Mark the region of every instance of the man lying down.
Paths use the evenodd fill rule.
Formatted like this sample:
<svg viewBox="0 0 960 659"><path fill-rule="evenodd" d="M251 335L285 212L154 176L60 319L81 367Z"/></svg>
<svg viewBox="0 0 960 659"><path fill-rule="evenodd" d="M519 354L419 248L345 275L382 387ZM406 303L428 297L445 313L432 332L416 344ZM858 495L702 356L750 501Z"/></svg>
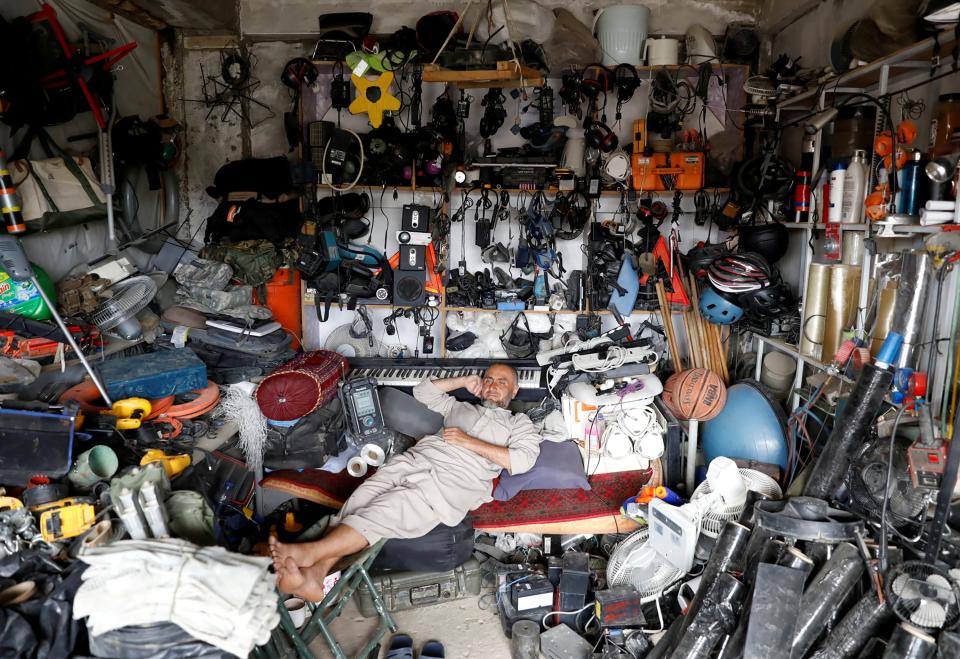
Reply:
<svg viewBox="0 0 960 659"><path fill-rule="evenodd" d="M482 379L475 375L420 382L413 390L414 397L444 418L444 426L439 434L425 436L403 454L395 456L357 489L331 523L332 529L320 540L306 543L286 544L271 536L270 547L276 571L279 590L313 602L323 599L323 579L338 560L382 539L421 537L440 524L453 526L461 522L470 511L491 500L492 481L506 468L512 475L527 472L538 459L541 437L527 415L510 413L508 406L519 390L517 371L507 364L494 364L489 367ZM481 404L459 402L448 393L462 387L480 398Z"/></svg>

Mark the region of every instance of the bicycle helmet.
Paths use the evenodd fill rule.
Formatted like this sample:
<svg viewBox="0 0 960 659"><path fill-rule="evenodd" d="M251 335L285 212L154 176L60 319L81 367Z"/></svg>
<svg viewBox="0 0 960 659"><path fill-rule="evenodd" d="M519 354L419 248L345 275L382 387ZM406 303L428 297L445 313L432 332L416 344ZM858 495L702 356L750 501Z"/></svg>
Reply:
<svg viewBox="0 0 960 659"><path fill-rule="evenodd" d="M710 323L720 325L729 325L735 323L743 317L744 311L741 307L727 299L711 287L706 287L699 300L699 309L702 316Z"/></svg>
<svg viewBox="0 0 960 659"><path fill-rule="evenodd" d="M747 253L755 253L764 257L768 263L775 263L786 253L789 243L789 231L782 223L773 223L743 226L739 228L739 251Z"/></svg>
<svg viewBox="0 0 960 659"><path fill-rule="evenodd" d="M781 282L740 295L739 303L746 313L759 318L767 318L778 317L795 308L796 302L791 290L786 284Z"/></svg>
<svg viewBox="0 0 960 659"><path fill-rule="evenodd" d="M715 244L700 244L690 249L684 257L689 271L695 275L698 279L702 279L706 277L709 266L718 258L724 256L729 255L730 251L724 243L717 243Z"/></svg>
<svg viewBox="0 0 960 659"><path fill-rule="evenodd" d="M712 286L718 291L727 293L738 294L758 289L768 285L771 279L771 272L770 267L766 260L760 255L751 253L723 256L714 260L708 268L707 276Z"/></svg>

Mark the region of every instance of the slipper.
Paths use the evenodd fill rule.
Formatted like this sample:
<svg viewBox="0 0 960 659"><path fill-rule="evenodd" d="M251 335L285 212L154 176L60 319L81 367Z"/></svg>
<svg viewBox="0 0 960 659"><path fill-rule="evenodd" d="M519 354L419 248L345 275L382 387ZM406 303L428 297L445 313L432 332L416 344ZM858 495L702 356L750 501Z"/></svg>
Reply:
<svg viewBox="0 0 960 659"><path fill-rule="evenodd" d="M424 643L419 656L420 659L445 659L445 653L443 644L438 641L431 640Z"/></svg>
<svg viewBox="0 0 960 659"><path fill-rule="evenodd" d="M392 637L389 649L386 655L386 659L413 659L414 655L413 648L413 640L409 635L403 634L397 634Z"/></svg>

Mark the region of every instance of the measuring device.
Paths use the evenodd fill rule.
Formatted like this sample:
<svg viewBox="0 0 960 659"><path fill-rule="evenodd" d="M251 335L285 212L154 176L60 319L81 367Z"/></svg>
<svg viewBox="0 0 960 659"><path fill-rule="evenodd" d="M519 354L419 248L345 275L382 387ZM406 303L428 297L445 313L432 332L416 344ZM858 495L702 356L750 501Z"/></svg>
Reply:
<svg viewBox="0 0 960 659"><path fill-rule="evenodd" d="M339 387L339 395L343 408L344 415L349 428L348 432L357 445L372 443L384 445L394 438L394 433L385 427L382 410L377 388L377 381L372 378L359 378L342 382Z"/></svg>

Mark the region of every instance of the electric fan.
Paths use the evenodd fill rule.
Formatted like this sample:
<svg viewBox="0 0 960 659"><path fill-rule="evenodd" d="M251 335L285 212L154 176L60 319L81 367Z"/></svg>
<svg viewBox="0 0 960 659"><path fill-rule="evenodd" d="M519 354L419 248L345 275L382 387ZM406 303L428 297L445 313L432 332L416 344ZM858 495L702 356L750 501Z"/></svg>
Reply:
<svg viewBox="0 0 960 659"><path fill-rule="evenodd" d="M139 339L142 334L142 328L136 315L148 305L157 293L157 285L150 276L141 275L128 278L108 288L105 293L107 297L89 317L89 321L102 331L118 335L123 339L132 340Z"/></svg>
<svg viewBox="0 0 960 659"><path fill-rule="evenodd" d="M849 480L849 490L852 502L856 507L875 519L880 519L886 484L887 463L889 454L887 441L876 441L866 447L859 455ZM890 487L886 492L888 499L888 520L897 528L918 518L925 507L926 497L924 490L912 487L906 457L906 445L897 441Z"/></svg>
<svg viewBox="0 0 960 659"><path fill-rule="evenodd" d="M775 480L759 471L742 468L738 470L743 483L742 497L736 494L732 497L715 495L709 477L697 487L691 497L691 504L701 505L700 526L701 532L708 537L717 538L727 521L736 521L743 512L747 490L756 492L767 498L779 500L782 496L782 490Z"/></svg>
<svg viewBox="0 0 960 659"><path fill-rule="evenodd" d="M372 324L365 307L357 307L353 321L334 328L324 344L324 348L338 353L346 357L364 357L379 356L382 348L381 342L372 335Z"/></svg>
<svg viewBox="0 0 960 659"><path fill-rule="evenodd" d="M887 582L887 596L890 607L900 619L928 631L936 631L953 628L960 619L960 586L951 579L947 571L934 565L919 561L907 561L895 567Z"/></svg>
<svg viewBox="0 0 960 659"><path fill-rule="evenodd" d="M744 92L750 95L754 104L761 104L770 99L776 98L778 93L773 83L767 76L761 75L753 75L746 80L743 86Z"/></svg>
<svg viewBox="0 0 960 659"><path fill-rule="evenodd" d="M644 527L630 535L616 546L607 564L607 582L609 586L629 585L636 589L641 596L641 601L645 603L656 600L664 590L684 576L685 572L674 567L655 551L649 543L649 529Z"/></svg>

